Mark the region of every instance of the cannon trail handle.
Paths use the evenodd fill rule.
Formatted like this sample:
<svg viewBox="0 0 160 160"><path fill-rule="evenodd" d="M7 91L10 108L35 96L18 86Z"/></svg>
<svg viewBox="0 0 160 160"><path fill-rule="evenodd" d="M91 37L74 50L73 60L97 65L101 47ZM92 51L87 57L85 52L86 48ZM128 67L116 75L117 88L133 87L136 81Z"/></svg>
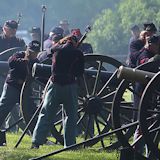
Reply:
<svg viewBox="0 0 160 160"><path fill-rule="evenodd" d="M138 69L121 66L120 66L118 70L117 77L117 78L121 79L125 79L133 82L140 82L144 84L148 82L148 81L156 74L151 72L145 71L143 71Z"/></svg>

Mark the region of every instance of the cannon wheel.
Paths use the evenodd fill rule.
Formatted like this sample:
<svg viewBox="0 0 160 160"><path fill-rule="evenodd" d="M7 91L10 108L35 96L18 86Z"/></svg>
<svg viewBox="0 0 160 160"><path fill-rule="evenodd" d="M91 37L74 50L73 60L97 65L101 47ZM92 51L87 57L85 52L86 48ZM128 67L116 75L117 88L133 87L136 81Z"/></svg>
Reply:
<svg viewBox="0 0 160 160"><path fill-rule="evenodd" d="M132 147L138 142L133 142L133 135L139 123L140 122L136 120L138 119L132 116L134 115L138 115L139 111L139 107L135 108L134 106L133 108L133 98L132 96L134 92L133 87L134 84L127 80L122 80L121 84L120 84L114 97L112 108L112 120L114 128L115 129L117 129L123 127L125 128L120 131L116 132L117 137L118 139L121 143L124 148L127 147ZM155 70L155 66L158 66L157 64L152 62L149 62L147 63L139 66L136 68L142 70L147 71L151 71L156 73L158 69L158 67ZM125 126L130 126L126 130ZM139 95L139 99L141 96L142 95Z"/></svg>
<svg viewBox="0 0 160 160"><path fill-rule="evenodd" d="M117 87L120 82L116 79L117 68L123 64L110 57L102 55L96 55L90 54L92 55L85 55L85 68L86 70L83 76L79 81L79 107L78 112L79 118L76 125L82 127L84 140L86 140L93 137L107 132L112 129L111 124L111 107L113 96ZM22 114L27 124L31 116L34 112L33 108L37 108L35 106L35 101L41 100L41 94L38 88L38 92L33 93L34 88L32 84L34 84L35 80L31 79L22 87L21 98L21 106ZM57 124L61 124L61 119L53 127L53 135L57 141L63 144L62 129L61 125L57 127ZM103 72L107 71L113 73L108 76L104 76ZM30 130L33 131L34 126L36 122L35 121L31 127L30 125ZM87 145L93 145L99 141L94 141ZM100 141L103 148L105 145L103 140ZM96 70L96 74L93 74L94 71ZM94 132L91 131L93 126ZM32 96L36 94L40 95Z"/></svg>
<svg viewBox="0 0 160 160"><path fill-rule="evenodd" d="M20 51L24 51L25 48L23 47L13 47L15 48L10 48L0 53L0 61L7 61L9 57L15 53L15 52Z"/></svg>
<svg viewBox="0 0 160 160"><path fill-rule="evenodd" d="M160 159L160 151L159 147L160 137L160 100L160 88L159 84L160 80L160 73L157 73L146 86L141 98L140 105L139 119L140 123L140 127L145 141L149 149L149 155L148 155L150 159Z"/></svg>

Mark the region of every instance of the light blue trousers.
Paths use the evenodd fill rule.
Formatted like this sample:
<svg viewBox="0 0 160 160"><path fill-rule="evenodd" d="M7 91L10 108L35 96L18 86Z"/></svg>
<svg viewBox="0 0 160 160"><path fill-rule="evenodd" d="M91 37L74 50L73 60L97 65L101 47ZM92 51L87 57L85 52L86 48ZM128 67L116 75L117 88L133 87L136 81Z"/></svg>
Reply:
<svg viewBox="0 0 160 160"><path fill-rule="evenodd" d="M47 135L52 126L54 121L55 121L55 117L60 104L63 104L64 109L66 112L67 117L63 123L64 125L64 147L66 147L76 143L76 130L77 110L78 103L77 88L77 84L73 84L67 85L62 86L57 84L53 84L52 81L49 85L45 96L43 105L39 115L38 120L33 132L32 143L43 144L45 143Z"/></svg>

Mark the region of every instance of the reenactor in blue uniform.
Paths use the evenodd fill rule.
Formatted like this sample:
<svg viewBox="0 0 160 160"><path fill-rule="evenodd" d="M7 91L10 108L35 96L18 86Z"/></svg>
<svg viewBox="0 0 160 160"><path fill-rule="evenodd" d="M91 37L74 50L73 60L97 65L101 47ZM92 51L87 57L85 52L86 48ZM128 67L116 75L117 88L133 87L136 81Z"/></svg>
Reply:
<svg viewBox="0 0 160 160"><path fill-rule="evenodd" d="M63 29L64 33L63 31L63 37L68 36L70 33L69 24L68 20L64 19L65 20L61 20L59 23L59 27Z"/></svg>
<svg viewBox="0 0 160 160"><path fill-rule="evenodd" d="M64 30L60 27L56 27L52 28L49 34L49 35L48 39L44 41L44 50L50 49L54 44L55 43L59 41L59 40L63 38L63 34Z"/></svg>
<svg viewBox="0 0 160 160"><path fill-rule="evenodd" d="M7 116L11 111L16 104L17 103L19 103L20 96L20 92L22 87L22 85L26 78L31 72L31 70L33 63L38 62L37 58L36 58L38 53L40 50L40 42L36 41L31 41L28 46L26 50L27 51L18 52L14 54L10 57L8 61L9 65L9 69L6 80L4 84L3 90L2 94L0 98L0 126L1 126Z"/></svg>
<svg viewBox="0 0 160 160"><path fill-rule="evenodd" d="M41 31L40 27L34 27L36 26L32 27L29 31L31 38L31 40L36 40L40 42L41 42Z"/></svg>
<svg viewBox="0 0 160 160"><path fill-rule="evenodd" d="M136 61L139 55L143 50L143 48L146 43L146 38L154 35L157 31L157 29L153 23L147 23L149 24L144 24L144 29L140 34L139 38L136 40L131 42L130 46L129 61L129 66L133 68L136 67Z"/></svg>
<svg viewBox="0 0 160 160"><path fill-rule="evenodd" d="M16 37L16 32L18 28L18 23L16 21L12 20L9 20L5 22L3 27L3 31L1 35L0 36L0 52L4 51L10 48L19 47L23 47L21 48L25 47L25 43L24 40Z"/></svg>
<svg viewBox="0 0 160 160"><path fill-rule="evenodd" d="M154 36L156 35L149 37L148 36L147 41L142 52L141 53L138 57L137 60L137 66L143 64L147 62L156 55L159 55L160 53L160 40L159 36ZM139 104L140 98L144 89L145 85L142 84L138 82L135 83L135 89L134 87L135 92L134 97L134 107L138 108ZM139 142L135 145L135 149L141 153L143 153L144 147L144 142L142 141L143 142ZM134 138L135 140L141 135L141 131L139 127L140 126L138 126L135 132ZM137 115L135 115L135 118L137 118Z"/></svg>
<svg viewBox="0 0 160 160"><path fill-rule="evenodd" d="M58 44L51 49L51 54L53 54L52 61L52 73L51 77L48 82L50 82L45 95L44 100L41 111L39 115L38 120L33 132L32 143L32 148L39 148L39 145L43 145L46 141L46 137L49 131L54 123L56 114L60 104L63 104L64 109L66 112L66 117L64 121L64 147L72 145L76 143L76 130L77 114L78 100L77 81L77 77L82 76L84 69L84 58L83 54L80 50L76 48L78 42L75 36L67 36L58 42Z"/></svg>
<svg viewBox="0 0 160 160"><path fill-rule="evenodd" d="M5 22L2 28L2 33L0 35L0 52L2 52L8 49L17 47L24 48L26 47L26 45L23 39L16 37L16 33L18 28L18 23L14 20L9 20ZM13 124L16 119L16 117L18 118L19 111L19 107L18 104L10 114L12 114L8 116L7 120L5 125L7 126L5 127L9 127L12 123ZM2 76L0 76L0 94L2 91L5 79L5 77L6 75ZM11 127L13 128L9 130L12 131L14 132L17 131L17 128L15 127Z"/></svg>

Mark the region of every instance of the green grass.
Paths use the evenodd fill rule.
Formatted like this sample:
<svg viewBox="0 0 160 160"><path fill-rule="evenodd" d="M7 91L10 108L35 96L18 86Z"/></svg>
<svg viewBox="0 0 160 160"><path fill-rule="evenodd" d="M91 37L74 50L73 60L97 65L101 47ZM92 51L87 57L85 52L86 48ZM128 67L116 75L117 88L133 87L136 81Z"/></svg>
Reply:
<svg viewBox="0 0 160 160"><path fill-rule="evenodd" d="M14 148L15 145L20 136L20 134L15 134L7 133L7 146L0 147L0 160L28 160L29 158L33 158L41 156L52 152L63 148L63 146L59 145L54 145L50 146L44 145L39 148L41 149L30 149L31 143L31 137L27 136L27 135L23 138L21 143L19 144L18 148ZM117 160L117 153L115 150L114 152L100 151L98 149L98 145L96 148L96 146L93 148L85 148L74 151L68 151L62 152L58 154L45 158L45 160Z"/></svg>

